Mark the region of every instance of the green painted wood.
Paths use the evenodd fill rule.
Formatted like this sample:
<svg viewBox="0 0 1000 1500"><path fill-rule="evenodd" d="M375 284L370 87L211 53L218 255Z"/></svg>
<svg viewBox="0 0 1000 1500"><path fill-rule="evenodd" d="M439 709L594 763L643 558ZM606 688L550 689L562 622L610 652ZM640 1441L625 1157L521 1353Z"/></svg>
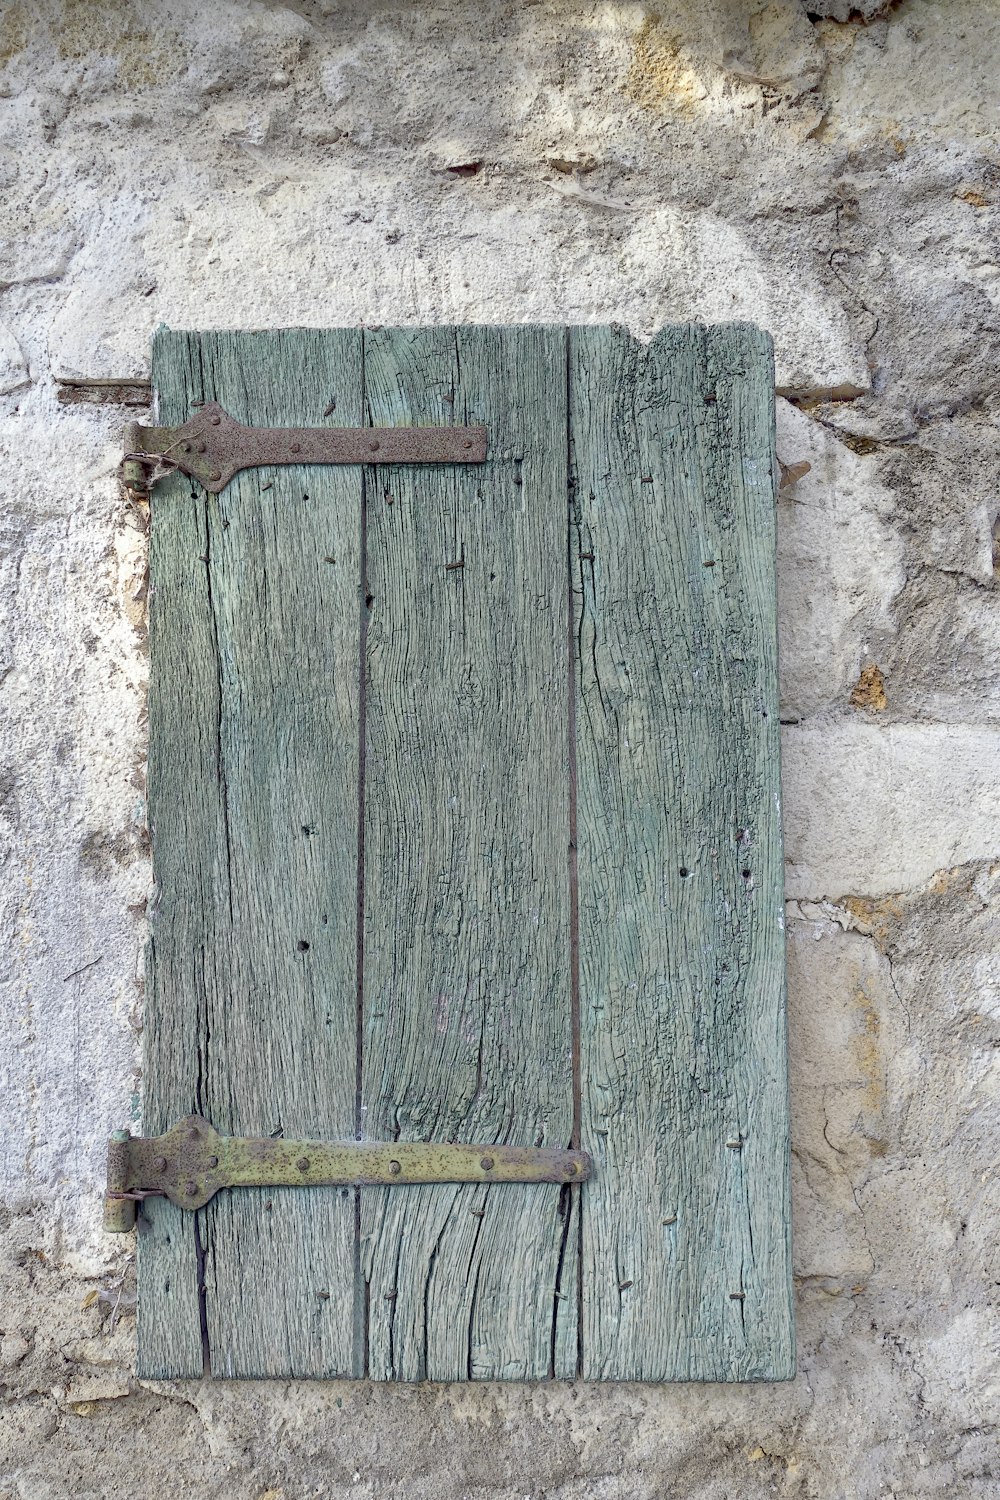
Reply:
<svg viewBox="0 0 1000 1500"><path fill-rule="evenodd" d="M773 374L767 337L740 326L667 329L648 347L618 329L499 328L158 335L153 366L163 422L183 421L195 399L218 399L237 419L262 425L486 423L491 454L485 467L278 468L245 472L216 499L173 477L153 496L149 808L157 883L147 974L145 1129L156 1132L196 1109L227 1133L570 1145L581 1134L598 1172L582 1189L509 1185L221 1193L197 1218L148 1199L140 1238L139 1369L146 1378L200 1375L205 1338L214 1375L469 1379L567 1377L602 1379L775 1379L793 1374L774 602Z"/></svg>
<svg viewBox="0 0 1000 1500"><path fill-rule="evenodd" d="M598 1163L584 1200L582 1373L589 1379L700 1380L782 1379L793 1375L782 884L776 667L773 379L769 339L753 327L669 327L643 347L621 329L579 328L570 333L570 410L577 497L572 552L578 650L577 745L583 1143Z"/></svg>
<svg viewBox="0 0 1000 1500"><path fill-rule="evenodd" d="M565 340L563 329L521 327L375 331L365 336L366 402L372 424L485 422L491 459L483 470L438 467L370 471L367 490L368 627L366 720L363 1125L365 1137L568 1145L573 1121L569 890L567 474ZM363 1190L361 1229L368 1302L369 1370L378 1379L533 1379L576 1372L574 1192L547 1185L450 1186Z"/></svg>
<svg viewBox="0 0 1000 1500"><path fill-rule="evenodd" d="M332 1137L353 1135L356 1109L356 954L361 474L354 468L295 467L248 471L215 499L176 477L159 486L153 500L149 800L157 894L149 951L146 1012L147 1130L158 1131L195 1108L226 1133ZM361 1358L355 1303L355 1204L353 1191L276 1189L223 1194L197 1216L204 1250L205 1320L213 1373L234 1376L352 1374ZM361 336L357 331L158 335L152 371L164 423L183 421L193 400L218 399L237 420L264 425L320 425L332 396L338 400L331 422L353 425L361 421ZM193 1217L147 1199L148 1232L140 1237L140 1372L146 1376L192 1375L202 1367Z"/></svg>

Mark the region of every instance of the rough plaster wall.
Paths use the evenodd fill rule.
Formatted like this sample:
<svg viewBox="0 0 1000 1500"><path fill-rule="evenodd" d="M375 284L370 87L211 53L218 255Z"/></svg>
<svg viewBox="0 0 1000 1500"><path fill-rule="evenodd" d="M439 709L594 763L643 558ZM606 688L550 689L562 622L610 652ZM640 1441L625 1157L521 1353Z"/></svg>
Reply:
<svg viewBox="0 0 1000 1500"><path fill-rule="evenodd" d="M6 1204L0 1224L0 1500L175 1495L290 1500L316 1495L510 1500L1000 1495L997 1118L1000 1083L1000 700L993 534L998 510L998 10L990 3L660 0L655 12L634 4L229 2L7 3L0 32L0 412L3 629L0 906L5 944L0 1074ZM812 467L780 497L780 568L800 1376L772 1388L136 1385L129 1245L101 1237L98 1210L104 1137L140 1110L141 952L149 872L143 828L144 526L116 492L121 410L57 403L57 377L145 374L153 326L618 319L647 335L666 320L755 318L777 341L781 460Z"/></svg>

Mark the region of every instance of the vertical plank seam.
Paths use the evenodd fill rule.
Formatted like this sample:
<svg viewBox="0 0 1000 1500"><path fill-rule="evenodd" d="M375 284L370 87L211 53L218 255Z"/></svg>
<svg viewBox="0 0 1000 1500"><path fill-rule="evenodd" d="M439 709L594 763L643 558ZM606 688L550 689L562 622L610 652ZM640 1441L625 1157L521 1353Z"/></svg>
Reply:
<svg viewBox="0 0 1000 1500"><path fill-rule="evenodd" d="M567 660L567 715L569 800L568 860L569 904L571 1043L572 1049L572 1148L580 1149L582 1134L581 1006L579 898L577 841L578 833L578 790L575 633L573 538L574 533L575 479L572 441L571 332L567 326L564 330L564 373L566 400L566 421L565 434L567 489L565 514L566 536ZM572 1222L572 1203L575 1196L579 1205L577 1228L577 1350L576 1373L579 1378L583 1368L583 1189L581 1185L574 1191L571 1187L566 1209L566 1220L558 1265L553 1333L553 1367L556 1317L559 1311L562 1269Z"/></svg>
<svg viewBox="0 0 1000 1500"><path fill-rule="evenodd" d="M368 470L362 466L360 488L359 595L358 716L358 753L356 966L355 1137L362 1140L363 1126L364 917L365 913L365 820L367 723L366 663L369 613L367 554L367 522ZM370 1291L364 1282L361 1248L361 1188L354 1189L354 1262L356 1331L355 1366L362 1379L369 1376L369 1311ZM366 332L360 331L361 425L369 425L365 373Z"/></svg>
<svg viewBox="0 0 1000 1500"><path fill-rule="evenodd" d="M228 798L223 759L222 730L222 683L218 623L212 585L211 536L206 495L203 507L207 600L211 624L217 691L216 734L216 776L223 809L227 865L226 876L230 922L233 916L232 902L231 851ZM204 1377L211 1377L211 1354L207 1302L207 1241L201 1232L207 1225L207 1217L202 1210L194 1213L192 1229L195 1251L196 1289ZM207 1086L210 1037L208 998L203 976L199 1008L202 1012L197 1028L197 1064L196 1109L202 1116L207 1113L204 1091ZM199 399L204 401L206 380L203 342L200 333L193 342L197 355ZM198 508L197 490L191 483L191 502ZM189 396L189 407L194 405ZM187 346L190 355L190 339Z"/></svg>

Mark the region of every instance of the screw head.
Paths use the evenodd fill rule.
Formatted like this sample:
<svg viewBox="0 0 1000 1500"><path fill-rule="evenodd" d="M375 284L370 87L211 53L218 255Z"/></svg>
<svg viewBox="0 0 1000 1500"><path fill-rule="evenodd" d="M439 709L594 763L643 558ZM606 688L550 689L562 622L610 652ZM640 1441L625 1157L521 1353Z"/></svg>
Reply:
<svg viewBox="0 0 1000 1500"><path fill-rule="evenodd" d="M369 445L370 451L378 451L380 447L380 443L377 441L372 441Z"/></svg>
<svg viewBox="0 0 1000 1500"><path fill-rule="evenodd" d="M389 1172L393 1175L398 1175L401 1171L401 1165L399 1161L395 1160L391 1160L389 1163Z"/></svg>
<svg viewBox="0 0 1000 1500"><path fill-rule="evenodd" d="M494 1165L494 1159L488 1156L481 1157L480 1164L481 1168L485 1171L489 1171L493 1169Z"/></svg>
<svg viewBox="0 0 1000 1500"><path fill-rule="evenodd" d="M300 443L296 442L292 442L290 445L290 452L297 453L301 451L301 447Z"/></svg>
<svg viewBox="0 0 1000 1500"><path fill-rule="evenodd" d="M217 1167L219 1163L218 1157L213 1155L207 1158L207 1165L213 1169Z"/></svg>
<svg viewBox="0 0 1000 1500"><path fill-rule="evenodd" d="M297 1160L296 1164L299 1170L304 1172L308 1170L310 1165L309 1157L301 1157Z"/></svg>
<svg viewBox="0 0 1000 1500"><path fill-rule="evenodd" d="M159 1156L154 1159L153 1163L154 1169L160 1172L165 1171L167 1164L167 1160L164 1156Z"/></svg>
<svg viewBox="0 0 1000 1500"><path fill-rule="evenodd" d="M189 1128L187 1133L190 1140L195 1141L199 1140L199 1131L196 1125Z"/></svg>
<svg viewBox="0 0 1000 1500"><path fill-rule="evenodd" d="M206 444L203 442L199 442L196 446L195 451L201 454L206 453Z"/></svg>
<svg viewBox="0 0 1000 1500"><path fill-rule="evenodd" d="M185 1192L187 1196L192 1197L197 1196L199 1191L198 1184L194 1181L190 1181L185 1184Z"/></svg>
<svg viewBox="0 0 1000 1500"><path fill-rule="evenodd" d="M211 415L209 420L211 425L216 426L220 425L221 421L220 415L216 413Z"/></svg>
<svg viewBox="0 0 1000 1500"><path fill-rule="evenodd" d="M217 470L213 470L208 473L208 479L212 482L218 482L221 478L221 471Z"/></svg>

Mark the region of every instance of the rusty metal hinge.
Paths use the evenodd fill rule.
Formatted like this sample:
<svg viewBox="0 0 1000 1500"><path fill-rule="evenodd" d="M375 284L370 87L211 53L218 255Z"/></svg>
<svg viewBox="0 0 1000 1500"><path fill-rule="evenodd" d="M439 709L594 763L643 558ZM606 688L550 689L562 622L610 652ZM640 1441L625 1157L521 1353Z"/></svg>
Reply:
<svg viewBox="0 0 1000 1500"><path fill-rule="evenodd" d="M201 1209L220 1189L237 1187L402 1185L428 1183L574 1183L590 1177L593 1161L584 1151L497 1145L488 1146L450 1143L292 1141L284 1139L221 1136L206 1119L189 1115L159 1137L134 1137L125 1131L116 1132L109 1141L105 1229L124 1233L135 1226L137 1202L148 1196L164 1196L182 1208Z"/></svg>
<svg viewBox="0 0 1000 1500"><path fill-rule="evenodd" d="M205 403L193 418L178 427L147 427L135 422L125 426L122 472L124 484L135 496L145 497L158 478L176 470L199 482L211 493L219 493L240 470L265 465L318 464L359 464L482 463L486 460L487 438L486 427L305 428L301 429L261 428L240 424L215 402Z"/></svg>

